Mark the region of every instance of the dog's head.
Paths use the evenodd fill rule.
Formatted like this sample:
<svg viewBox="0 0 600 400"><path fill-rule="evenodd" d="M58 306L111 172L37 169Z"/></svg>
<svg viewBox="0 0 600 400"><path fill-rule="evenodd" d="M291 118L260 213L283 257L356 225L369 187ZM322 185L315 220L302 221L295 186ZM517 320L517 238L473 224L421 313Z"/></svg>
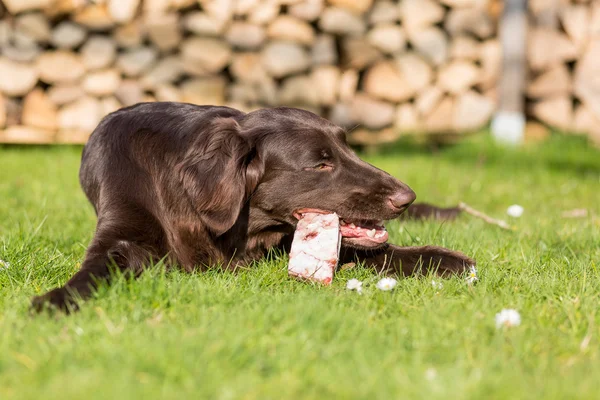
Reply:
<svg viewBox="0 0 600 400"><path fill-rule="evenodd" d="M415 193L406 185L385 172L359 159L346 143L345 130L310 112L298 109L282 107L255 111L241 116L214 119L206 133L189 152L181 167L184 185L200 210L203 221L217 235L223 234L235 224L245 203L250 199L250 208L263 219L259 224L267 228L271 225L287 225L293 229L303 212L337 213L341 219L343 243L357 248L377 248L387 241L388 235L383 226L384 221L398 217L415 200Z"/></svg>
<svg viewBox="0 0 600 400"><path fill-rule="evenodd" d="M274 220L295 226L299 217L306 212L336 212L341 218L343 242L354 247L365 248L379 247L387 241L388 235L383 226L383 222L397 217L404 212L415 199L415 193L406 185L385 172L361 160L347 144L344 130L328 121L308 111L290 108L261 109L248 114L240 121L243 136L247 138L255 149L254 158L250 164L251 174L257 185L252 191L251 206Z"/></svg>

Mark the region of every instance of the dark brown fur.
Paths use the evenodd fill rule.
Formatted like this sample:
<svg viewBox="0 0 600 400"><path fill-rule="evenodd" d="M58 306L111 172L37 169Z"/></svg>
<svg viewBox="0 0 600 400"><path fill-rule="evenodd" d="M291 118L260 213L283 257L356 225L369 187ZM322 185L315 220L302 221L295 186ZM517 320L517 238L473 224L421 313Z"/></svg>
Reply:
<svg viewBox="0 0 600 400"><path fill-rule="evenodd" d="M343 218L352 219L387 220L399 217L416 197L408 186L386 173L359 159L346 143L344 130L307 111L290 108L263 109L246 114L227 107L199 106L177 103L145 103L114 112L103 119L84 148L80 173L81 185L98 216L96 233L88 249L81 269L65 285L33 300L33 308L41 311L47 304L66 311L78 308L76 298L88 298L99 282L110 280L112 267L137 277L150 263L164 260L170 266L176 265L188 271L216 265L235 270L263 257L273 248L289 249L296 223L294 211L301 208L313 208L337 212ZM405 248L386 244L373 249L358 240L343 239L341 261L359 260L382 271L409 275L433 267L442 274L459 273L475 262L461 253L433 246Z"/></svg>

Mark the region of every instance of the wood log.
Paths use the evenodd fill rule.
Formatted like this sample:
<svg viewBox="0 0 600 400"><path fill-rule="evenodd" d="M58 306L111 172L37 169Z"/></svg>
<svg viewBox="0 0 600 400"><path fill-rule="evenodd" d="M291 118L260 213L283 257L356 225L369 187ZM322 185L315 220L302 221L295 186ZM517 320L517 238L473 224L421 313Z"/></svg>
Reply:
<svg viewBox="0 0 600 400"><path fill-rule="evenodd" d="M123 23L130 22L134 17L140 5L140 0L108 0L108 11L110 15L113 20L119 23Z"/></svg>
<svg viewBox="0 0 600 400"><path fill-rule="evenodd" d="M8 96L22 96L29 92L34 87L38 80L38 72L35 67L29 64L19 63L12 61L5 57L0 56L0 92Z"/></svg>
<svg viewBox="0 0 600 400"><path fill-rule="evenodd" d="M323 31L328 33L340 35L358 36L362 35L366 30L366 25L364 19L348 10L348 9L336 7L327 7L322 14L318 23L319 28Z"/></svg>
<svg viewBox="0 0 600 400"><path fill-rule="evenodd" d="M537 71L547 68L556 64L576 60L578 53L577 48L566 35L554 30L543 28L532 28L529 34L528 60L531 67Z"/></svg>
<svg viewBox="0 0 600 400"><path fill-rule="evenodd" d="M406 52L395 58L395 63L400 72L405 78L407 85L416 92L421 90L428 86L433 79L433 71L431 67L424 59L414 52Z"/></svg>
<svg viewBox="0 0 600 400"><path fill-rule="evenodd" d="M288 8L288 12L293 16L307 21L314 21L319 17L323 10L323 0L306 0L293 5Z"/></svg>
<svg viewBox="0 0 600 400"><path fill-rule="evenodd" d="M225 95L226 83L224 78L219 76L215 76L208 78L196 78L185 81L181 84L182 98L184 102L188 102L193 104L206 105L222 105L225 101Z"/></svg>
<svg viewBox="0 0 600 400"><path fill-rule="evenodd" d="M564 6L560 9L559 17L563 27L567 34L580 52L583 50L587 42L588 36L588 32L590 28L590 19L592 14L589 7L581 4L576 4L572 5Z"/></svg>
<svg viewBox="0 0 600 400"><path fill-rule="evenodd" d="M398 106L396 110L395 118L394 122L394 126L398 131L403 132L409 132L413 133L422 130L422 123L416 110L415 106L409 103L403 103Z"/></svg>
<svg viewBox="0 0 600 400"><path fill-rule="evenodd" d="M86 39L87 31L79 25L68 21L63 21L56 26L52 31L50 41L53 46L60 49L72 49L79 46Z"/></svg>
<svg viewBox="0 0 600 400"><path fill-rule="evenodd" d="M121 82L121 74L117 69L113 68L111 69L99 70L90 72L83 78L82 87L87 94L98 97L113 95L119 87Z"/></svg>
<svg viewBox="0 0 600 400"><path fill-rule="evenodd" d="M471 36L464 35L460 35L455 37L451 40L450 47L450 57L453 59L457 59L473 61L479 60L482 52L480 43Z"/></svg>
<svg viewBox="0 0 600 400"><path fill-rule="evenodd" d="M332 106L336 101L339 88L339 83L341 75L339 68L335 66L327 66L325 65L314 68L311 74L311 86L308 87L314 87L318 102L319 105Z"/></svg>
<svg viewBox="0 0 600 400"><path fill-rule="evenodd" d="M319 96L316 90L306 90L310 87L314 87L314 83L311 77L306 75L297 75L288 78L283 81L279 93L279 99L283 105L294 106L319 106Z"/></svg>
<svg viewBox="0 0 600 400"><path fill-rule="evenodd" d="M184 70L190 74L198 76L203 76L207 73L215 73L220 71L226 67L229 63L231 58L231 50L228 44L224 41L217 39L196 37L192 37L182 42L181 49L181 53Z"/></svg>
<svg viewBox="0 0 600 400"><path fill-rule="evenodd" d="M261 61L261 57L259 53L248 52L238 53L233 53L233 57L229 68L230 72L235 79L242 82L253 83L261 82L263 80L267 77L267 73Z"/></svg>
<svg viewBox="0 0 600 400"><path fill-rule="evenodd" d="M141 46L146 36L146 32L141 21L133 21L131 23L119 26L115 28L112 32L112 37L115 43L119 45L119 47L126 48L136 48Z"/></svg>
<svg viewBox="0 0 600 400"><path fill-rule="evenodd" d="M82 88L78 83L73 83L69 84L54 85L48 88L47 93L48 97L55 105L59 106L73 102L84 96L85 93Z"/></svg>
<svg viewBox="0 0 600 400"><path fill-rule="evenodd" d="M140 84L137 80L129 79L124 79L121 84L115 93L115 96L118 100L124 106L129 106L133 105L142 101L144 94L143 90Z"/></svg>
<svg viewBox="0 0 600 400"><path fill-rule="evenodd" d="M450 93L457 95L465 92L479 82L481 75L480 69L474 64L468 61L457 60L445 65L440 68L438 76L438 85L444 90Z"/></svg>
<svg viewBox="0 0 600 400"><path fill-rule="evenodd" d="M323 34L316 37L315 41L311 49L311 61L313 65L330 64L336 64L339 58L337 53L335 39L330 35Z"/></svg>
<svg viewBox="0 0 600 400"><path fill-rule="evenodd" d="M355 38L349 37L342 40L342 54L343 58L342 63L348 68L363 69L384 57L378 49L373 46L364 38Z"/></svg>
<svg viewBox="0 0 600 400"><path fill-rule="evenodd" d="M177 55L172 55L163 58L147 72L141 77L140 82L145 89L151 89L163 84L170 84L180 79L184 74L182 59Z"/></svg>
<svg viewBox="0 0 600 400"><path fill-rule="evenodd" d="M538 119L546 124L566 131L572 127L573 113L571 96L564 95L551 98L543 99L532 106L532 114Z"/></svg>
<svg viewBox="0 0 600 400"><path fill-rule="evenodd" d="M451 36L455 36L461 34L472 34L481 39L486 39L492 36L494 32L494 25L489 14L482 8L457 8L451 10L445 20L444 26Z"/></svg>
<svg viewBox="0 0 600 400"><path fill-rule="evenodd" d="M24 99L21 118L23 124L31 127L52 130L58 129L58 119L57 108L53 102L51 101L43 90L38 88L33 90L27 94Z"/></svg>
<svg viewBox="0 0 600 400"><path fill-rule="evenodd" d="M379 0L374 3L369 15L369 22L371 25L375 25L383 23L396 23L399 19L400 12L398 6L391 1L387 0Z"/></svg>
<svg viewBox="0 0 600 400"><path fill-rule="evenodd" d="M228 24L228 20L216 18L204 12L197 11L195 12L190 12L183 17L183 25L185 30L200 36L218 36L223 35Z"/></svg>
<svg viewBox="0 0 600 400"><path fill-rule="evenodd" d="M600 37L595 37L590 42L585 52L576 65L574 75L574 93L596 117L600 119Z"/></svg>
<svg viewBox="0 0 600 400"><path fill-rule="evenodd" d="M0 131L0 142L4 143L25 144L48 144L54 141L55 132L43 129L26 126L14 125Z"/></svg>
<svg viewBox="0 0 600 400"><path fill-rule="evenodd" d="M14 15L26 11L37 10L41 10L46 8L51 5L51 0L3 0L4 4L9 12Z"/></svg>
<svg viewBox="0 0 600 400"><path fill-rule="evenodd" d="M416 98L415 105L417 111L421 117L427 117L436 107L442 99L444 94L442 90L437 86L431 86L424 89L419 92Z"/></svg>
<svg viewBox="0 0 600 400"><path fill-rule="evenodd" d="M406 78L394 64L388 61L381 61L368 69L364 76L363 90L367 93L378 98L395 102L401 102L409 99L415 94L415 90L411 86Z"/></svg>
<svg viewBox="0 0 600 400"><path fill-rule="evenodd" d="M428 60L428 61L437 66L442 64L448 59L448 40L446 35L440 28L432 26L427 28L417 30L411 33L409 31L409 39L414 48Z"/></svg>
<svg viewBox="0 0 600 400"><path fill-rule="evenodd" d="M404 32L398 25L390 24L379 24L374 27L368 32L367 37L368 42L381 51L388 54L392 54L400 52L404 50L406 46L406 38Z"/></svg>
<svg viewBox="0 0 600 400"><path fill-rule="evenodd" d="M348 142L353 145L363 145L368 146L388 144L397 141L400 136L399 130L390 127L388 128L373 130L362 128L358 128L350 132L348 136Z"/></svg>
<svg viewBox="0 0 600 400"><path fill-rule="evenodd" d="M343 71L340 77L339 88L339 98L342 102L346 103L350 103L354 97L356 93L358 85L359 78L359 74L357 70L351 69Z"/></svg>
<svg viewBox="0 0 600 400"><path fill-rule="evenodd" d="M115 23L109 12L106 4L89 4L84 7L75 11L72 18L74 22L84 26L93 31L105 31L114 27Z"/></svg>
<svg viewBox="0 0 600 400"><path fill-rule="evenodd" d="M160 51L164 52L172 50L178 47L182 39L182 33L180 27L179 14L175 13L167 13L169 14L151 15L147 15L144 19L144 24L150 40Z"/></svg>
<svg viewBox="0 0 600 400"><path fill-rule="evenodd" d="M16 15L14 27L15 31L21 32L32 38L39 43L47 43L51 37L51 27L48 19L42 12L34 12L30 13ZM8 26L8 21L6 21L6 22ZM0 44L2 44L1 40Z"/></svg>
<svg viewBox="0 0 600 400"><path fill-rule="evenodd" d="M264 42L266 38L266 34L265 30L262 26L241 21L234 21L229 26L225 35L227 42L233 46L242 49L255 49L260 47Z"/></svg>
<svg viewBox="0 0 600 400"><path fill-rule="evenodd" d="M433 133L443 133L453 131L453 115L454 103L451 97L445 96L433 110L427 118L425 118L424 124L427 131Z"/></svg>
<svg viewBox="0 0 600 400"><path fill-rule="evenodd" d="M497 86L500 81L503 57L502 52L502 47L500 43L497 39L491 39L482 43L480 47L480 53L481 75L479 86L481 89L486 90ZM518 68L517 66L507 66L505 67ZM519 73L518 69L514 72ZM511 62L508 59L507 62Z"/></svg>
<svg viewBox="0 0 600 400"><path fill-rule="evenodd" d="M91 37L90 37L82 47L80 51L82 60L86 69L90 70L107 68L113 64L116 57L116 43L111 38L100 35L96 35Z"/></svg>
<svg viewBox="0 0 600 400"><path fill-rule="evenodd" d="M374 0L327 0L328 3L334 6L339 7L350 10L355 14L359 15L364 13L372 7Z"/></svg>
<svg viewBox="0 0 600 400"><path fill-rule="evenodd" d="M527 88L527 95L530 97L540 99L546 97L553 97L561 95L570 95L573 89L572 80L567 66L563 64L558 64L553 67L529 82Z"/></svg>
<svg viewBox="0 0 600 400"><path fill-rule="evenodd" d="M158 101L176 102L180 102L182 100L182 96L179 88L173 85L169 84L158 84L154 90L154 93Z"/></svg>
<svg viewBox="0 0 600 400"><path fill-rule="evenodd" d="M157 51L151 47L144 46L138 48L130 49L120 54L117 58L116 65L125 77L137 77L139 76L148 70L156 63L158 56Z"/></svg>
<svg viewBox="0 0 600 400"><path fill-rule="evenodd" d="M359 123L370 129L380 129L392 124L395 116L395 107L393 104L373 98L365 94L359 93L354 96L351 104L353 117Z"/></svg>
<svg viewBox="0 0 600 400"><path fill-rule="evenodd" d="M444 8L437 2L433 0L404 0L399 3L399 15L405 28L409 34L426 29L443 20L445 13Z"/></svg>
<svg viewBox="0 0 600 400"><path fill-rule="evenodd" d="M85 73L85 67L79 55L70 51L61 50L49 51L44 53L37 59L36 66L42 81L49 84L64 83L74 82L80 79Z"/></svg>
<svg viewBox="0 0 600 400"><path fill-rule="evenodd" d="M263 66L272 76L278 78L305 71L310 65L310 59L308 54L304 48L298 44L289 42L271 42L263 49L261 54Z"/></svg>
<svg viewBox="0 0 600 400"><path fill-rule="evenodd" d="M91 132L96 128L102 117L100 104L97 99L89 96L85 96L73 103L71 103L60 108L58 112L58 124L61 130L80 130L86 132Z"/></svg>
<svg viewBox="0 0 600 400"><path fill-rule="evenodd" d="M274 40L292 41L306 45L311 45L315 40L315 33L313 27L305 21L288 15L279 15L269 26L267 32L268 37Z"/></svg>
<svg viewBox="0 0 600 400"><path fill-rule="evenodd" d="M481 128L488 123L491 118L495 108L494 104L491 100L476 92L471 90L458 96L455 101L453 119L452 123L455 131L472 131Z"/></svg>

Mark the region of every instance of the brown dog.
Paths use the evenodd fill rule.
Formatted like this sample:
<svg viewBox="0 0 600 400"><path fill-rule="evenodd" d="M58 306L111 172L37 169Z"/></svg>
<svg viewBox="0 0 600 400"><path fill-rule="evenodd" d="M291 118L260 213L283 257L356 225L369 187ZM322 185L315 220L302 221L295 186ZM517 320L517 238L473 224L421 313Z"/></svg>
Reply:
<svg viewBox="0 0 600 400"><path fill-rule="evenodd" d="M99 281L109 281L112 268L137 276L151 263L161 260L190 272L216 263L229 270L245 266L265 256L273 247L288 251L299 214L308 210L336 212L347 226L342 242L341 262L358 260L380 271L409 275L433 267L441 274L460 273L476 262L461 253L437 247L402 247L386 244L387 236L382 227L383 221L399 217L414 201L416 195L407 185L358 158L346 143L344 130L317 115L300 109L284 108L263 109L246 114L232 108L160 102L140 104L114 112L103 119L84 148L80 173L81 184L98 217L96 233L88 249L81 269L65 285L33 300L33 309L40 310L47 304L66 311L77 309L76 297L88 298Z"/></svg>

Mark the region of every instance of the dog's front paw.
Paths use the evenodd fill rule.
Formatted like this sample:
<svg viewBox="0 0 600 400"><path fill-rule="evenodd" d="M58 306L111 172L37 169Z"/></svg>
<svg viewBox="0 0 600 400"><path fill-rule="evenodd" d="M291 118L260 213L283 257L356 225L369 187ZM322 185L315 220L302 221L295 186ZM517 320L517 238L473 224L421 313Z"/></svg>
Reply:
<svg viewBox="0 0 600 400"><path fill-rule="evenodd" d="M39 313L45 310L50 311L58 310L68 314L76 311L80 308L72 295L64 288L57 288L41 296L37 296L32 299L30 310L35 313Z"/></svg>
<svg viewBox="0 0 600 400"><path fill-rule="evenodd" d="M437 259L439 260L439 266L437 272L439 275L446 276L456 274L460 275L469 274L476 265L476 261L461 252L443 248L429 246L428 248L430 253L437 255Z"/></svg>

